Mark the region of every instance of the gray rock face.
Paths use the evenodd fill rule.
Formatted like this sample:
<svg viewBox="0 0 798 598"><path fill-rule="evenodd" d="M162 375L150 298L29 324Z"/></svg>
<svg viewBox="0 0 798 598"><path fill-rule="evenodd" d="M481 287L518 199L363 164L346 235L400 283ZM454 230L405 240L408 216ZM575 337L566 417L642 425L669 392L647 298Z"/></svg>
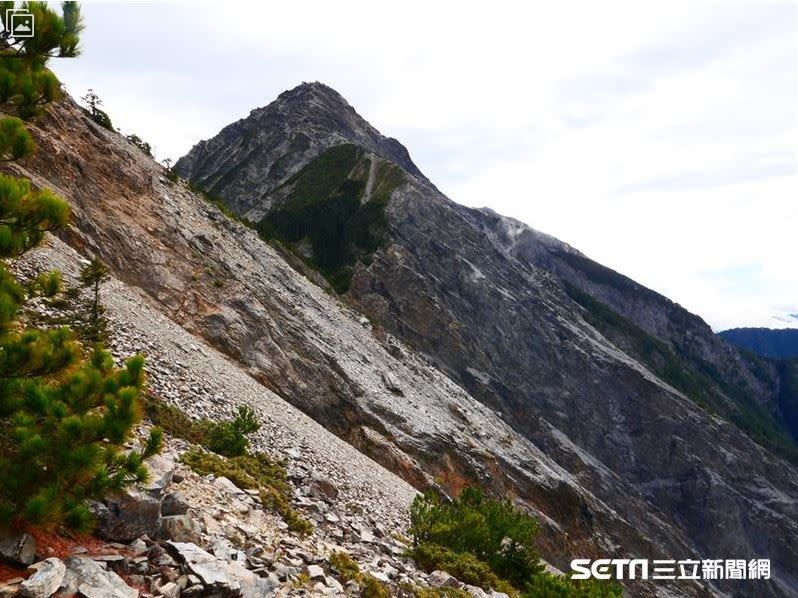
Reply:
<svg viewBox="0 0 798 598"><path fill-rule="evenodd" d="M0 559L14 566L27 566L32 564L35 559L36 545L33 537L29 534L24 532L20 533L11 531L2 531L0 534Z"/></svg>
<svg viewBox="0 0 798 598"><path fill-rule="evenodd" d="M608 268L591 260L571 247L516 220L499 215L488 209L460 211L470 224L483 233L498 250L523 264L543 269L555 275L578 303L582 293L608 307L627 322L640 329L630 333L627 323L603 322L590 312L591 303L587 302L586 314L612 342L642 362L666 381L689 396L698 394L696 387L701 386L701 400L710 404L713 410L734 421L744 420L752 409L767 424L774 440L759 435L753 437L769 447L778 448L778 444L794 445L798 437L798 399L784 390L790 387L789 376L794 375L793 368L741 352L717 336L704 321L665 297ZM669 375L668 369L680 369L681 376ZM648 335L641 351L641 335ZM753 431L742 424L743 431Z"/></svg>

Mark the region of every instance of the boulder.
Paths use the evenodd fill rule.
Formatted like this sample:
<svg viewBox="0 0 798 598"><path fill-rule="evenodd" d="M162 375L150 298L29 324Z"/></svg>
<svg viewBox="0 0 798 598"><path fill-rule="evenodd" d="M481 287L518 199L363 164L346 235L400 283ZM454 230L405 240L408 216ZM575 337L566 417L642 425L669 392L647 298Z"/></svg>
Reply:
<svg viewBox="0 0 798 598"><path fill-rule="evenodd" d="M165 516L160 518L160 524L159 537L166 540L171 540L176 542L201 543L201 529L199 524L187 515L183 515Z"/></svg>
<svg viewBox="0 0 798 598"><path fill-rule="evenodd" d="M213 485L224 492L230 494L238 494L243 491L230 480L223 476L219 476L213 481Z"/></svg>
<svg viewBox="0 0 798 598"><path fill-rule="evenodd" d="M339 492L335 485L327 479L322 477L314 476L309 485L309 494L315 498L323 500L329 503L333 503L337 499Z"/></svg>
<svg viewBox="0 0 798 598"><path fill-rule="evenodd" d="M26 579L22 577L16 577L0 583L0 598L14 598L18 596L21 583Z"/></svg>
<svg viewBox="0 0 798 598"><path fill-rule="evenodd" d="M27 567L35 561L36 545L35 541L30 534L23 532L4 531L0 533L0 560L17 567Z"/></svg>
<svg viewBox="0 0 798 598"><path fill-rule="evenodd" d="M240 596L244 598L259 598L265 595L269 595L274 586L270 580L261 578L238 563L224 561L205 551L194 544L169 541L165 544L185 566L200 580L206 594L218 595L224 597ZM189 594L192 592L183 592Z"/></svg>
<svg viewBox="0 0 798 598"><path fill-rule="evenodd" d="M170 492L163 497L161 505L161 515L166 516L185 515L189 509L189 504L183 495L178 492Z"/></svg>
<svg viewBox="0 0 798 598"><path fill-rule="evenodd" d="M160 500L154 497L151 493L130 488L119 495L105 500L106 510L100 513L98 520L97 533L102 537L111 541L124 542L130 542L143 535L156 536L160 527Z"/></svg>
<svg viewBox="0 0 798 598"><path fill-rule="evenodd" d="M104 569L98 562L86 557L71 557L65 561L66 571L63 581L62 587L66 595L75 594L84 598L138 598L138 591L128 586L115 572Z"/></svg>
<svg viewBox="0 0 798 598"><path fill-rule="evenodd" d="M30 566L35 572L27 579L21 583L19 596L23 598L48 598L58 590L64 579L66 571L66 566L59 558L49 558Z"/></svg>
<svg viewBox="0 0 798 598"><path fill-rule="evenodd" d="M475 598L490 598L490 594L486 593L482 588L475 586L468 585L464 585L462 589Z"/></svg>
<svg viewBox="0 0 798 598"><path fill-rule="evenodd" d="M389 371L385 371L381 373L381 378L384 385L387 389L393 393L401 396L404 394L400 384L399 380L396 375Z"/></svg>
<svg viewBox="0 0 798 598"><path fill-rule="evenodd" d="M168 582L157 589L157 594L165 598L179 598L180 594L180 587L176 583L172 582Z"/></svg>
<svg viewBox="0 0 798 598"><path fill-rule="evenodd" d="M129 560L124 554L107 554L92 556L92 560L105 565L105 567L118 573L127 573L129 570Z"/></svg>
<svg viewBox="0 0 798 598"><path fill-rule="evenodd" d="M429 576L427 581L431 587L458 587L460 584L457 579L445 571L435 570Z"/></svg>
<svg viewBox="0 0 798 598"><path fill-rule="evenodd" d="M175 459L169 455L157 454L147 459L145 462L150 474L148 482L142 485L142 489L150 494L155 498L160 498L164 490L172 481L176 467Z"/></svg>

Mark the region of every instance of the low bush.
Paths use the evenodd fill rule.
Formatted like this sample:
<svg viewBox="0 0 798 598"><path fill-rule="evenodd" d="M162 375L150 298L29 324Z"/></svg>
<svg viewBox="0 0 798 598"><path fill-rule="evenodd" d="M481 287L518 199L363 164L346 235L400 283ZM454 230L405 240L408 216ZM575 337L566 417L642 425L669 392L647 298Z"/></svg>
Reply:
<svg viewBox="0 0 798 598"><path fill-rule="evenodd" d="M510 502L491 499L475 488L466 488L457 499L446 503L433 494L417 497L411 508L411 531L414 544L408 553L423 570L430 571L437 569L446 571L464 583L480 587L486 591L495 590L513 595L544 597L581 597L588 598L621 596L621 587L616 583L578 583L564 576L556 576L544 570L534 545L538 527L536 521Z"/></svg>
<svg viewBox="0 0 798 598"><path fill-rule="evenodd" d="M236 417L231 420L224 420L220 422L214 422L207 425L206 436L206 448L223 456L234 457L246 455L249 444L247 435L256 432L260 427L253 409L247 406L240 406Z"/></svg>
<svg viewBox="0 0 798 598"><path fill-rule="evenodd" d="M491 569L489 565L468 552L458 552L437 544L422 542L414 547L411 554L418 566L429 572L436 570L443 570L454 576L461 582L482 588L487 591L494 590L511 594L516 593L512 585L498 577Z"/></svg>
<svg viewBox="0 0 798 598"><path fill-rule="evenodd" d="M411 509L412 529L415 545L438 545L460 554L469 554L488 566L498 577L505 579L517 587L522 587L526 581L542 570L534 544L537 528L537 521L507 501L497 501L488 498L477 488L465 488L459 498L449 503L442 502L433 495L420 497L415 500Z"/></svg>
<svg viewBox="0 0 798 598"><path fill-rule="evenodd" d="M260 425L255 417L254 410L247 406L240 406L234 419L215 422L208 419L194 420L177 407L169 405L150 395L145 404L146 413L152 422L168 434L202 446L220 455L231 457L247 455L249 444L248 435L258 430Z"/></svg>

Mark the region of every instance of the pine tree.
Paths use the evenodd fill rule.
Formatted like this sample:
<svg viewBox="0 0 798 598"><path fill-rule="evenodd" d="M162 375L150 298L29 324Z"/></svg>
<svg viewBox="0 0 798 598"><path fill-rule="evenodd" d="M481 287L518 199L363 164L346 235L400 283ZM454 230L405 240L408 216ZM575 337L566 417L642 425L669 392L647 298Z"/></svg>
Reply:
<svg viewBox="0 0 798 598"><path fill-rule="evenodd" d="M70 215L67 203L47 189L35 190L27 180L0 174L0 522L36 524L84 531L93 524L86 501L99 498L147 476L143 460L160 448L160 432L154 431L141 451L123 452L122 447L139 417L138 399L145 382L142 356L129 359L122 368L116 368L110 355L98 345L86 356L68 327L40 330L24 326L18 317L28 293L53 294L60 289L60 276L53 273L42 274L25 290L8 271L6 261L20 256L40 242L46 232L65 226ZM74 2L65 2L60 16L41 2L27 2L24 6L35 15L35 37L16 40L10 34L7 12L15 2L0 2L0 111L8 116L0 120L0 158L11 161L31 154L36 148L22 121L42 113L44 105L58 97L61 85L45 65L50 57L72 57L78 54L78 34L82 28L79 9Z"/></svg>
<svg viewBox="0 0 798 598"><path fill-rule="evenodd" d="M101 304L100 297L100 285L108 279L108 268L99 258L95 257L82 268L80 274L80 279L83 286L89 288L91 292L91 298L89 304L89 309L88 320L86 328L86 339L94 344L104 339L106 328L106 323L104 315L104 309Z"/></svg>
<svg viewBox="0 0 798 598"><path fill-rule="evenodd" d="M102 105L102 101L97 93L95 93L93 89L88 89L87 93L81 97L82 101L87 104L88 108L87 113L96 123L110 130L113 130L112 122L109 115L103 110L98 107Z"/></svg>

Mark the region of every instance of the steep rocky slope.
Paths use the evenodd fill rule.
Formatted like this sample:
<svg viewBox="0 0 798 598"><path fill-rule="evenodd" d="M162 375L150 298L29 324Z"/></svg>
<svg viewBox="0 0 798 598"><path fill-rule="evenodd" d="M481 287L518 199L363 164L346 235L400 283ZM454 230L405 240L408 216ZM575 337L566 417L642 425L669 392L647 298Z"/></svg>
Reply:
<svg viewBox="0 0 798 598"><path fill-rule="evenodd" d="M796 462L798 455L795 444L798 437L798 393L789 388L788 374L781 365L738 350L718 338L704 321L665 297L608 268L591 260L579 252L517 221L483 209L468 212L473 225L486 233L497 248L523 263L536 265L556 275L570 296L585 309L586 318L612 341L646 365L660 377L696 401L733 422L759 442Z"/></svg>
<svg viewBox="0 0 798 598"><path fill-rule="evenodd" d="M394 187L383 211L385 225L377 218L367 223L377 242L369 254L344 255L342 270L334 272L352 305L431 360L433 365L492 411L497 411L519 439L567 471L591 493L648 538L646 548L625 531L614 536L618 552L635 553L771 556L779 581L761 589L739 588L742 593L786 594L797 589L798 476L793 466L749 437L785 455L795 448L778 404L778 372L757 371L734 350L716 341L704 323L627 279L621 293L615 279L600 285L588 275L596 270L581 254L550 238L533 237L525 245L508 242L504 224L488 221L490 215L453 204L422 176L392 140L375 141L375 133L336 92L320 84L308 84L281 95L278 100L199 145L177 165L178 171L277 238L318 268L330 243L329 231L315 228L279 230L277 215L302 216L309 203L335 207L342 196L358 199L362 210L370 203L368 191L372 176L357 164L345 164L326 181L313 174L334 147L347 142L362 149L372 162L389 161L404 169L403 181ZM492 481L497 489L510 489L539 507L574 536L595 534L606 524L585 498L544 495L518 473L513 458L494 461ZM636 335L607 326L583 306L587 301L575 289L677 351L689 345L692 352L678 361L675 377L631 342ZM407 450L424 470L441 478L440 459L394 432L382 437ZM322 421L341 411L330 402L308 401L301 391L283 387L285 396ZM262 369L260 351L234 343L228 346L243 362ZM718 369L700 379L702 396L686 384L706 363ZM345 437L364 423L350 420L343 425L330 421L326 425ZM214 340L225 344L239 335L228 328ZM546 263L555 253L573 272ZM407 468L390 457L381 460L399 472ZM740 388L740 393L725 392L719 381ZM313 139L295 151L290 140ZM296 187L316 190L315 196L297 192ZM331 245L345 252L356 243ZM460 475L474 469L458 464ZM416 473L402 472L417 483ZM440 451L452 461L457 454Z"/></svg>

